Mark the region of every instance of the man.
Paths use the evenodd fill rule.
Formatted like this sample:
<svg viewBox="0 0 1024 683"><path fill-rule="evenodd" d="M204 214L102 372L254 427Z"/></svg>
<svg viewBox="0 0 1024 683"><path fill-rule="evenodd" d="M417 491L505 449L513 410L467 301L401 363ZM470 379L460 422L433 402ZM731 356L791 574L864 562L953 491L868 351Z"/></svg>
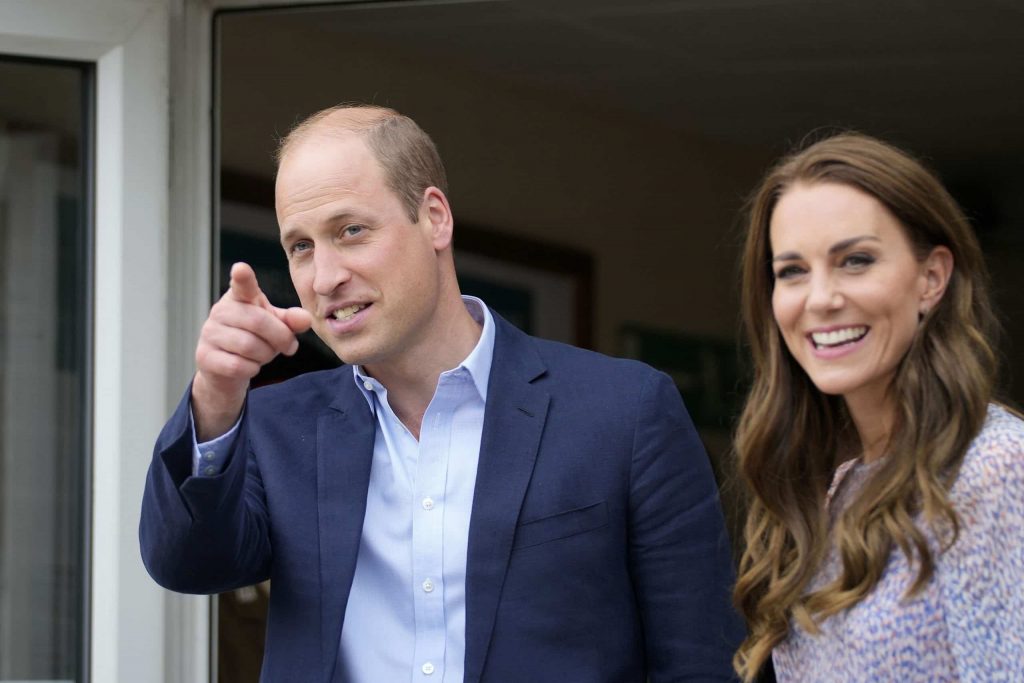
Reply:
<svg viewBox="0 0 1024 683"><path fill-rule="evenodd" d="M230 289L212 308L197 345L197 375L158 441L146 486L140 534L145 565L160 585L183 592L211 593L272 579L263 681L593 683L727 679L741 630L727 600L733 574L717 493L704 450L670 380L647 366L528 337L492 313L479 300L459 295L452 254L453 222L442 165L431 140L411 120L385 108L343 106L316 114L287 136L280 153L275 195L281 240L303 309L278 309L269 304L247 264L232 267ZM311 327L348 365L248 393L248 381L276 354L296 351L295 334Z"/></svg>

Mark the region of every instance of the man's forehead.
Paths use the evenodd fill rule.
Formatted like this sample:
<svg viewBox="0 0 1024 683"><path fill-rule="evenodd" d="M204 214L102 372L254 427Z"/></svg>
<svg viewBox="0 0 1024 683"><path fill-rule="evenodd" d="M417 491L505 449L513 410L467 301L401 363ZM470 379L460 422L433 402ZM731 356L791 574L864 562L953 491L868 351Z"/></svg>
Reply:
<svg viewBox="0 0 1024 683"><path fill-rule="evenodd" d="M336 153L341 145L346 147L349 155L353 153L357 154L364 149L369 151L364 136L358 132L342 128L319 127L305 133L299 138L292 141L282 155L279 166L279 174L295 157L303 157L318 156L318 153L325 151L325 147L332 147Z"/></svg>
<svg viewBox="0 0 1024 683"><path fill-rule="evenodd" d="M357 183L361 180L374 182L382 180L383 174L379 161L362 136L351 132L340 132L324 131L295 142L281 159L276 179L277 191L299 185L321 182L334 182L347 178L348 184Z"/></svg>
<svg viewBox="0 0 1024 683"><path fill-rule="evenodd" d="M322 142L326 138L342 139L355 138L363 141L370 130L387 118L387 114L377 110L357 108L336 110L320 119L303 125L289 136L282 154L282 163L292 151L310 143Z"/></svg>
<svg viewBox="0 0 1024 683"><path fill-rule="evenodd" d="M320 206L342 200L374 197L387 190L385 174L375 156L359 135L349 133L341 136L331 135L297 141L296 145L282 158L275 184L275 202L279 222Z"/></svg>

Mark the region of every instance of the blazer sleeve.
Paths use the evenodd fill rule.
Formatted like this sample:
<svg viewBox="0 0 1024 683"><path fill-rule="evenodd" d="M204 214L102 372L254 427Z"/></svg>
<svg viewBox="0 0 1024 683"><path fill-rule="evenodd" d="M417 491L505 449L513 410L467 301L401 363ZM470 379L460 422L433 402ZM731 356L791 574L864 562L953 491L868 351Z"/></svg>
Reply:
<svg viewBox="0 0 1024 683"><path fill-rule="evenodd" d="M192 477L193 428L190 416L191 385L157 439L145 484L139 530L142 559L150 575L163 587L184 593L214 593L260 582L269 577L270 551L267 511L261 475L249 447L248 410L244 410L238 433L221 473L210 477Z"/></svg>
<svg viewBox="0 0 1024 683"><path fill-rule="evenodd" d="M643 622L650 682L735 680L730 661L743 636L743 627L730 602L734 576L730 545L725 528L716 485L705 450L686 411L676 387L664 373L652 372L642 390L636 426L631 467L629 532L631 572Z"/></svg>

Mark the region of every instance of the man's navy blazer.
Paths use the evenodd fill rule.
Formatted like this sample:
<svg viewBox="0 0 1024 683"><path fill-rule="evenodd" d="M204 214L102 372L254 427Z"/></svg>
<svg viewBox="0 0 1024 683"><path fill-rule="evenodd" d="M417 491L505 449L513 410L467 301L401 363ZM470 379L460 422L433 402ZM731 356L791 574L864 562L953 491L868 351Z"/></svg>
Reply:
<svg viewBox="0 0 1024 683"><path fill-rule="evenodd" d="M529 337L495 315L496 335L468 542L465 683L632 683L730 679L730 660L743 632L729 599L733 569L716 488L708 459L671 380L648 366ZM187 393L159 437L147 479L140 528L142 556L157 583L181 593L216 593L272 578L263 682L335 683L340 636L360 542L374 442L376 422L347 365L250 392L235 447L221 475L191 477L193 452Z"/></svg>

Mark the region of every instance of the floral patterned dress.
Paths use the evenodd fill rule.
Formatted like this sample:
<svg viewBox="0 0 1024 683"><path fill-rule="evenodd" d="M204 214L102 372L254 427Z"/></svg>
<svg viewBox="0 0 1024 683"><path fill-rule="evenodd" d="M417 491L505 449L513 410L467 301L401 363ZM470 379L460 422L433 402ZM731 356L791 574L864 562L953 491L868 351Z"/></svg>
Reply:
<svg viewBox="0 0 1024 683"><path fill-rule="evenodd" d="M773 660L778 681L803 683L864 681L935 682L969 682L1024 681L1024 422L1001 407L990 406L984 427L969 448L950 497L961 523L960 537L949 551L936 557L936 572L927 586L910 600L903 597L917 573L899 548L893 551L879 584L863 601L821 623L821 635L811 635L793 621L789 636L773 650ZM851 501L870 474L872 465L853 460L839 466L827 497L834 517ZM838 553L833 549L812 585L816 590L840 573Z"/></svg>

